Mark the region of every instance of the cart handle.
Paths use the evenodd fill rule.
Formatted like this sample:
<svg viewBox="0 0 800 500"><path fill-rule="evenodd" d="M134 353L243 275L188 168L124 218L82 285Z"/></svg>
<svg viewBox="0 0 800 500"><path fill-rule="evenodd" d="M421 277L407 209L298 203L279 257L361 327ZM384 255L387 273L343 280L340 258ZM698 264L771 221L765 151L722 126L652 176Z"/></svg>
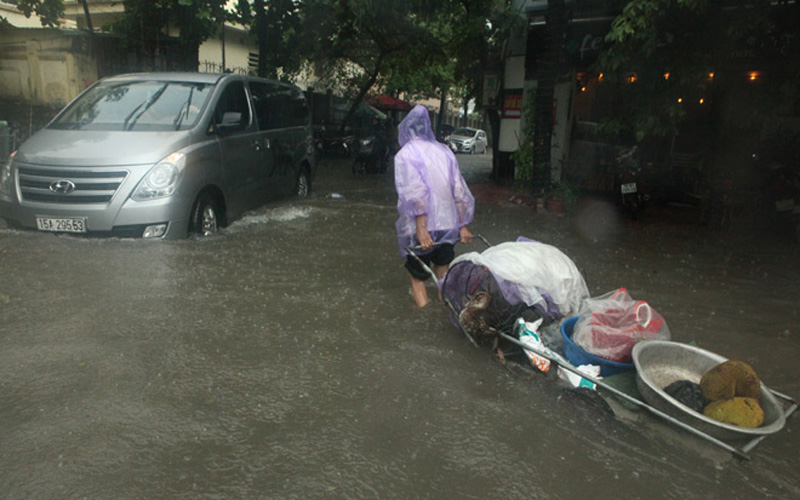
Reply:
<svg viewBox="0 0 800 500"><path fill-rule="evenodd" d="M488 247L492 246L490 242L486 238L479 234L473 234L473 237L479 239ZM419 245L412 246L406 247L406 251L411 254L411 250L416 251L421 251L424 249ZM434 248L445 243L443 242L434 242L431 248Z"/></svg>

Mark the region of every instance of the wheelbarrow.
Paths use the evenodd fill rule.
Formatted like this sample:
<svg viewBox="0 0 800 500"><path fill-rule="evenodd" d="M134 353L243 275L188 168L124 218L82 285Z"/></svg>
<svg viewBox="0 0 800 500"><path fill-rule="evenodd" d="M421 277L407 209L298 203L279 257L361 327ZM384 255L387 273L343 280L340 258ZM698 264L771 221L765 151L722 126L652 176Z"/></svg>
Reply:
<svg viewBox="0 0 800 500"><path fill-rule="evenodd" d="M581 386L595 387L639 408L643 409L672 425L730 452L740 459L751 460L749 452L768 436L782 429L786 420L797 411L798 405L793 398L763 386L762 404L769 419L764 429L750 432L736 429L724 428L721 433L708 418L691 414L692 410L684 406L663 392L663 388L653 381L652 358L649 354L660 345L653 345L648 350L647 343L662 342L653 340L640 342L634 350L634 360L639 395L630 394L608 384L602 378L594 377L580 370L559 353L542 346L535 346L499 329L496 334L504 340L521 348L529 359L544 359L550 362L550 370L555 366L578 377ZM682 351L701 351L699 364L711 362L718 363L725 360L721 356L674 342L669 342L672 348ZM443 297L451 316L470 342L478 348L478 343L461 322L462 316L452 302ZM409 247L405 250L430 274L441 291L441 284L433 270L422 261L417 254L421 249L417 247ZM484 238L476 234L488 247L492 245ZM673 357L674 365L683 356ZM675 372L681 372L680 366L675 366Z"/></svg>

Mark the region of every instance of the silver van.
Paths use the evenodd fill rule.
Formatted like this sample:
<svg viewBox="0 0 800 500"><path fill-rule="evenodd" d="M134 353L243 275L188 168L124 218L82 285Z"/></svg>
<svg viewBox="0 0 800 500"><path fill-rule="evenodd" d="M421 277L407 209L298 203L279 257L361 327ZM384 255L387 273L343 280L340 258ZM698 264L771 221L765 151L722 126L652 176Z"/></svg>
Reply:
<svg viewBox="0 0 800 500"><path fill-rule="evenodd" d="M0 171L0 215L10 226L56 232L167 239L182 238L188 234L209 235L247 211L273 200L293 195L306 196L310 192L315 166L310 114L304 92L296 86L267 79L229 74L175 73L140 73L114 76L100 80L76 97L45 127L20 146Z"/></svg>

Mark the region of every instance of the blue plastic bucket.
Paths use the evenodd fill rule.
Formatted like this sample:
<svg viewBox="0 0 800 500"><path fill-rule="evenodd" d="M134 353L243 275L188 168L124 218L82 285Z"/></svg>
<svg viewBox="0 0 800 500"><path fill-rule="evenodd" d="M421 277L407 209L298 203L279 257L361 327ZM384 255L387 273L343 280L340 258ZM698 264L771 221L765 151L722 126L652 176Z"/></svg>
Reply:
<svg viewBox="0 0 800 500"><path fill-rule="evenodd" d="M596 365L600 366L600 376L605 377L626 371L633 370L636 366L632 363L622 363L609 360L592 354L586 351L572 341L572 335L574 327L579 318L576 316L569 318L562 322L560 329L564 342L564 354L566 358L572 365L576 366L587 364Z"/></svg>

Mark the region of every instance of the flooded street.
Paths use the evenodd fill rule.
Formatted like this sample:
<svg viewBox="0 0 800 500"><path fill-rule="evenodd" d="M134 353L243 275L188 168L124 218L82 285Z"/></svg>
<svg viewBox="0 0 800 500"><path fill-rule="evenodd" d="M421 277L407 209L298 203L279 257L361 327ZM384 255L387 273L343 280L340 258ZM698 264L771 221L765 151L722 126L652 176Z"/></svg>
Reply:
<svg viewBox="0 0 800 500"><path fill-rule="evenodd" d="M796 416L743 461L642 411L615 416L542 376L523 376L502 366L487 349L474 348L451 322L439 301L420 311L415 308L395 240L396 199L391 174L353 178L346 162L328 160L321 165L311 198L272 204L247 215L213 238L172 242L82 238L0 229L0 493L1 499L96 498L442 499L447 498L625 499L800 498L800 422ZM673 339L751 363L767 385L794 398L800 397L797 360L800 355L800 251L750 226L714 233L694 223L696 213L656 207L638 223L618 219L610 205L587 200L571 218L508 201L510 192L488 184L489 155L458 156L478 202L473 230L494 244L526 236L560 247L582 271L593 296L626 286L634 298L646 300L667 319ZM479 241L455 248L458 253L486 248Z"/></svg>

